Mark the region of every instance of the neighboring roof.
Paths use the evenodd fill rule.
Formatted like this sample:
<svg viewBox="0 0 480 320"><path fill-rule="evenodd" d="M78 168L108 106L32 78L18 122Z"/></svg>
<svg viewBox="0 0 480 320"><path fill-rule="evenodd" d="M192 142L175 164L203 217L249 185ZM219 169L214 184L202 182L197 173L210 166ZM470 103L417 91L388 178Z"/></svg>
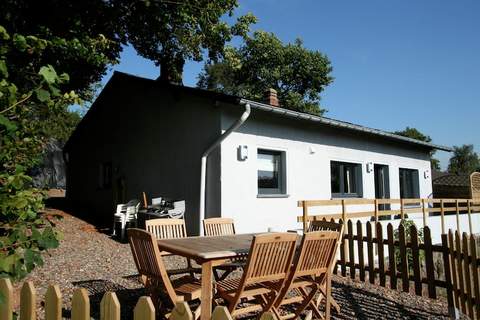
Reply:
<svg viewBox="0 0 480 320"><path fill-rule="evenodd" d="M468 175L446 174L433 179L432 182L435 185L456 186L470 186L470 176Z"/></svg>
<svg viewBox="0 0 480 320"><path fill-rule="evenodd" d="M204 96L224 102L240 105L249 104L251 108L271 113L288 118L307 121L318 124L354 132L359 132L365 134L379 137L385 139L398 142L430 149L436 149L446 151L452 151L452 148L422 141L402 136L388 132L359 125L326 117L299 112L243 98L216 92L202 89L183 86L140 77L116 71L115 71L107 84L118 81L137 81L142 82L146 85L159 86L167 86L174 90L179 90L200 96ZM87 114L81 122L75 131L80 127L88 115L88 111ZM91 109L96 106L94 102ZM65 145L68 146L70 141Z"/></svg>

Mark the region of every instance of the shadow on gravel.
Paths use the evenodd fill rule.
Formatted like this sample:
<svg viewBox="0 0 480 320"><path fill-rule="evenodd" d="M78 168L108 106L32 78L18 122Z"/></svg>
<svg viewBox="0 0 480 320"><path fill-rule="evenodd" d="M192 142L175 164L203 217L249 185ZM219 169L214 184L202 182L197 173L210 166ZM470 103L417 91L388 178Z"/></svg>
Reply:
<svg viewBox="0 0 480 320"><path fill-rule="evenodd" d="M436 319L447 318L444 314L436 314L428 313L424 310L413 307L407 307L400 303L391 300L381 295L334 282L333 287L332 294L334 298L339 304L341 308L341 314L337 314L333 309L332 314L332 319L408 319L432 319L432 317Z"/></svg>
<svg viewBox="0 0 480 320"><path fill-rule="evenodd" d="M115 293L120 303L121 308L121 319L129 319L133 318L133 310L138 299L142 296L146 294L144 288L136 289L128 289L109 280L89 280L85 281L73 282L72 284L78 287L87 289L89 295L91 308L91 316L96 319L100 317L100 303L105 293L110 291Z"/></svg>

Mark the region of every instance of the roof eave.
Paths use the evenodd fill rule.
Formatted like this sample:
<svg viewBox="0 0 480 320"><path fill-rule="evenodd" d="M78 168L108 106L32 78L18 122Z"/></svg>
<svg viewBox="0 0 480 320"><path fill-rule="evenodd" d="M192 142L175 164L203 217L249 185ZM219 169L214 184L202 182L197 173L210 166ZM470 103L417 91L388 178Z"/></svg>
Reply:
<svg viewBox="0 0 480 320"><path fill-rule="evenodd" d="M430 143L398 135L377 129L370 128L324 117L314 115L295 111L273 106L247 99L240 98L240 103L243 104L248 103L252 108L277 114L292 118L310 121L330 126L364 133L383 137L401 142L413 144L427 148L440 150L450 152L454 150L449 147Z"/></svg>

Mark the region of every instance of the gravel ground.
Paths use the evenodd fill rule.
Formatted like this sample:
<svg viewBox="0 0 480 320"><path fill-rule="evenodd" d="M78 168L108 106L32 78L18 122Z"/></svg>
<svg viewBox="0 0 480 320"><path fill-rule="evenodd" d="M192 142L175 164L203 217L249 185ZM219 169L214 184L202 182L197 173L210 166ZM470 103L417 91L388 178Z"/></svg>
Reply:
<svg viewBox="0 0 480 320"><path fill-rule="evenodd" d="M70 307L70 300L75 288L82 287L88 290L91 301L92 317L98 318L100 301L105 291L115 291L120 301L122 308L122 319L128 319L133 318L132 313L133 307L137 300L144 292L136 276L137 272L128 245L114 240L106 234L98 231L95 227L75 217L63 212L55 210L49 210L53 213L60 213L64 218L56 226L63 232L64 237L59 248L52 250L45 257L45 265L34 270L25 281L32 281L37 289L38 300L42 300L48 285L53 284L59 285L63 296L66 318ZM447 307L445 302L441 300L432 300L344 278L334 275L333 296L343 309L340 315L333 312L332 319L447 319ZM184 263L184 259L177 257L170 257L166 262L168 268ZM43 305L38 302L38 317L43 318Z"/></svg>

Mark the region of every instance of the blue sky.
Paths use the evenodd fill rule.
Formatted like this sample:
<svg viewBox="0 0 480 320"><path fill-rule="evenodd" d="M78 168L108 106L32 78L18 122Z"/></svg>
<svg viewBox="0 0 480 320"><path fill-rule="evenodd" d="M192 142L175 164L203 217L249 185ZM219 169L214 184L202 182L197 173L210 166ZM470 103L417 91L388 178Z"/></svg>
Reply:
<svg viewBox="0 0 480 320"><path fill-rule="evenodd" d="M237 14L253 12L260 21L252 28L274 32L283 41L290 42L299 37L303 39L306 47L325 53L332 62L335 81L322 94L322 105L329 110L326 116L388 131L400 130L408 126L415 127L432 137L435 143L451 146L465 144L474 144L476 151L480 152L480 0L451 1L447 0L328 0L317 1L241 0ZM102 82L106 83L114 69L154 79L160 73L153 63L138 56L132 48L127 47L122 54L120 64L113 66ZM195 86L197 76L204 64L191 62L185 67L184 85ZM449 153L437 152L443 168L448 164Z"/></svg>

